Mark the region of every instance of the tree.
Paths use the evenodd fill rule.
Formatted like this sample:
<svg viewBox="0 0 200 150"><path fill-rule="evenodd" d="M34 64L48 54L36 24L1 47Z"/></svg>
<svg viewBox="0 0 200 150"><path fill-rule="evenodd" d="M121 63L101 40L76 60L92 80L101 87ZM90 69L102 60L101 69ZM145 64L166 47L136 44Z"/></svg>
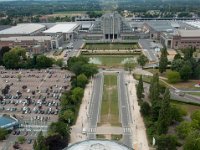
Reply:
<svg viewBox="0 0 200 150"><path fill-rule="evenodd" d="M83 73L84 74L88 77L88 78L92 76L98 72L97 66L93 64L89 64L89 60L88 58L80 57L75 57L77 58L73 57L75 58L69 58L68 61L68 68L77 75L79 75Z"/></svg>
<svg viewBox="0 0 200 150"><path fill-rule="evenodd" d="M125 70L130 72L131 74L131 71L135 68L135 64L132 62L127 62L124 64L124 68Z"/></svg>
<svg viewBox="0 0 200 150"><path fill-rule="evenodd" d="M179 122L183 120L183 116L186 116L187 115L187 111L182 107L178 105L171 105L170 110L171 120L170 118L171 121L170 122L174 121L178 121Z"/></svg>
<svg viewBox="0 0 200 150"><path fill-rule="evenodd" d="M49 135L46 139L45 145L46 144L48 148L48 150L61 150L68 146L69 139L63 139L62 136L58 135L60 134L55 134L53 135Z"/></svg>
<svg viewBox="0 0 200 150"><path fill-rule="evenodd" d="M141 74L139 81L139 82L137 86L137 91L136 95L137 93L137 97L140 101L143 97L143 93L144 91L143 84L142 76Z"/></svg>
<svg viewBox="0 0 200 150"><path fill-rule="evenodd" d="M7 69L15 69L19 68L19 64L20 58L15 51L10 51L6 53L5 53L3 57L3 63Z"/></svg>
<svg viewBox="0 0 200 150"><path fill-rule="evenodd" d="M159 96L159 78L158 74L154 74L152 79L151 82L149 90L149 98L153 101L154 100L158 100Z"/></svg>
<svg viewBox="0 0 200 150"><path fill-rule="evenodd" d="M98 70L96 65L92 64L84 64L82 67L82 73L86 75L88 78L92 76L94 76L94 74L98 73Z"/></svg>
<svg viewBox="0 0 200 150"><path fill-rule="evenodd" d="M161 52L161 55L159 63L159 72L161 73L165 72L167 68L168 61L167 54L168 56L167 49L165 48L163 48Z"/></svg>
<svg viewBox="0 0 200 150"><path fill-rule="evenodd" d="M7 135L8 135L8 131L6 129L2 128L0 128L0 141L3 140L5 140Z"/></svg>
<svg viewBox="0 0 200 150"><path fill-rule="evenodd" d="M171 135L162 135L158 137L156 142L157 144L157 150L176 150L177 148L176 149L177 142L177 138L175 136Z"/></svg>
<svg viewBox="0 0 200 150"><path fill-rule="evenodd" d="M153 121L157 121L159 115L159 111L161 106L159 98L160 87L159 84L159 78L158 74L154 74L152 79L151 82L149 90L149 97L151 101L152 107L152 117Z"/></svg>
<svg viewBox="0 0 200 150"><path fill-rule="evenodd" d="M175 71L180 72L181 69L184 63L184 60L182 59L177 59L173 60L173 61L171 65L171 69Z"/></svg>
<svg viewBox="0 0 200 150"><path fill-rule="evenodd" d="M143 102L141 106L141 107L140 111L143 116L148 116L150 114L151 108L149 104L150 103L144 102Z"/></svg>
<svg viewBox="0 0 200 150"><path fill-rule="evenodd" d="M197 65L194 70L193 75L194 73L194 78L196 79L200 79L200 65Z"/></svg>
<svg viewBox="0 0 200 150"><path fill-rule="evenodd" d="M177 134L181 139L185 139L189 134L189 133L193 131L193 130L192 126L190 122L182 121L184 122L181 122L179 126L176 127Z"/></svg>
<svg viewBox="0 0 200 150"><path fill-rule="evenodd" d="M61 109L65 109L68 104L69 104L68 95L65 93L63 93L61 97L61 103L60 101Z"/></svg>
<svg viewBox="0 0 200 150"><path fill-rule="evenodd" d="M19 136L17 139L17 141L21 144L23 144L25 141L26 140L24 136Z"/></svg>
<svg viewBox="0 0 200 150"><path fill-rule="evenodd" d="M26 50L23 48L19 47L15 47L13 48L8 52L6 52L3 56L3 64L4 64L6 68L11 69L17 69L24 65L27 58L26 57Z"/></svg>
<svg viewBox="0 0 200 150"><path fill-rule="evenodd" d="M90 11L86 12L86 13L89 17L90 18L97 18L102 16L103 15L102 12Z"/></svg>
<svg viewBox="0 0 200 150"><path fill-rule="evenodd" d="M169 71L167 74L168 81L171 83L176 83L180 81L181 80L180 77L181 79L179 72L175 71Z"/></svg>
<svg viewBox="0 0 200 150"><path fill-rule="evenodd" d="M1 92L2 92L3 95L9 94L8 93L10 89L10 85L6 85L5 88L3 88Z"/></svg>
<svg viewBox="0 0 200 150"><path fill-rule="evenodd" d="M198 111L193 112L191 116L191 117L193 121L196 120L200 126L200 110L196 110Z"/></svg>
<svg viewBox="0 0 200 150"><path fill-rule="evenodd" d="M88 79L87 78L84 74L81 74L77 76L77 86L83 88L84 88L87 83L88 83Z"/></svg>
<svg viewBox="0 0 200 150"><path fill-rule="evenodd" d="M157 131L159 135L164 134L168 131L168 127L170 123L169 120L170 122L170 93L169 89L166 89L161 105L161 108L159 112L158 123Z"/></svg>
<svg viewBox="0 0 200 150"><path fill-rule="evenodd" d="M78 101L79 104L81 99L82 99L84 92L84 90L82 88L78 87L77 87L73 89L72 92L72 99L74 102L75 105Z"/></svg>
<svg viewBox="0 0 200 150"><path fill-rule="evenodd" d="M148 61L148 59L145 55L141 54L137 59L138 64L141 66L142 66L142 68L145 66Z"/></svg>
<svg viewBox="0 0 200 150"><path fill-rule="evenodd" d="M193 56L194 51L195 53L195 48L194 48L190 47L192 48L183 49L184 59L186 60L190 60Z"/></svg>
<svg viewBox="0 0 200 150"><path fill-rule="evenodd" d="M65 122L66 122L71 125L72 124L73 124L75 117L75 115L73 111L69 109L65 110L67 111L64 111L63 115L62 113L60 118L62 119L60 120L63 120Z"/></svg>
<svg viewBox="0 0 200 150"><path fill-rule="evenodd" d="M200 148L200 132L198 131L193 131L195 132L191 132L187 138L186 138L184 146L184 150L199 150Z"/></svg>
<svg viewBox="0 0 200 150"><path fill-rule="evenodd" d="M0 51L0 64L1 66L3 62L3 58L4 54L10 51L10 48L7 46L3 47L2 47Z"/></svg>
<svg viewBox="0 0 200 150"><path fill-rule="evenodd" d="M53 63L53 59L51 58L49 58L43 55L39 55L38 57L37 55L36 62L36 67L39 69L52 67Z"/></svg>
<svg viewBox="0 0 200 150"><path fill-rule="evenodd" d="M191 66L187 65L183 65L183 66L180 71L180 75L182 80L185 81L189 80L190 77L192 72Z"/></svg>
<svg viewBox="0 0 200 150"><path fill-rule="evenodd" d="M38 135L36 140L35 141L33 146L34 150L48 150L48 148L45 143L45 139L41 130Z"/></svg>
<svg viewBox="0 0 200 150"><path fill-rule="evenodd" d="M63 59L57 59L55 62L56 65L60 67L63 67Z"/></svg>
<svg viewBox="0 0 200 150"><path fill-rule="evenodd" d="M17 77L18 81L21 81L22 75L21 74L17 74Z"/></svg>
<svg viewBox="0 0 200 150"><path fill-rule="evenodd" d="M174 56L174 60L181 59L182 59L181 55L178 53Z"/></svg>
<svg viewBox="0 0 200 150"><path fill-rule="evenodd" d="M70 134L71 129L66 123L59 121L60 122L55 122L51 123L51 125L49 127L48 131L49 135L54 135L56 133L60 135L64 138L68 138L68 137Z"/></svg>

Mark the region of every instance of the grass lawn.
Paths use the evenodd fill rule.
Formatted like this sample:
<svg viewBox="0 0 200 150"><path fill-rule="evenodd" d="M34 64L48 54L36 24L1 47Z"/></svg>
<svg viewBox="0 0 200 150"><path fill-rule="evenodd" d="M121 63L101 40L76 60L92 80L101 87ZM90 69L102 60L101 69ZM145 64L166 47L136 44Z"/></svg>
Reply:
<svg viewBox="0 0 200 150"><path fill-rule="evenodd" d="M94 50L119 50L117 49L121 50L134 49L140 48L139 47L137 43L86 43L83 49Z"/></svg>
<svg viewBox="0 0 200 150"><path fill-rule="evenodd" d="M97 134L96 137L98 139L105 139L105 135L99 134Z"/></svg>
<svg viewBox="0 0 200 150"><path fill-rule="evenodd" d="M199 89L200 91L200 88L199 87L195 87L195 83L196 84L200 81L198 80L190 80L186 82L180 82L175 84L171 84L177 88L182 89Z"/></svg>
<svg viewBox="0 0 200 150"><path fill-rule="evenodd" d="M200 106L196 105L189 104L175 101L173 101L170 103L183 107L188 113L188 115L190 115L194 112L198 110L200 110Z"/></svg>
<svg viewBox="0 0 200 150"><path fill-rule="evenodd" d="M118 135L113 135L112 133L111 138L111 140L120 141L122 138L122 134Z"/></svg>
<svg viewBox="0 0 200 150"><path fill-rule="evenodd" d="M53 53L54 56L58 56L62 54L63 50L58 50Z"/></svg>
<svg viewBox="0 0 200 150"><path fill-rule="evenodd" d="M131 55L112 55L108 56L104 55L86 55L83 57L87 57L97 60L100 64L97 63L97 65L104 66L115 67L119 67L124 65L124 63L122 63L128 59L129 61L131 58L131 61L135 61L132 59L136 59L134 58L138 56L133 55L135 56Z"/></svg>
<svg viewBox="0 0 200 150"><path fill-rule="evenodd" d="M189 92L188 94L196 96L200 96L200 92Z"/></svg>
<svg viewBox="0 0 200 150"><path fill-rule="evenodd" d="M104 80L103 93L101 109L101 118L100 123L103 124L119 125L119 116L118 99L118 95L117 80L117 76L115 75L104 75Z"/></svg>
<svg viewBox="0 0 200 150"><path fill-rule="evenodd" d="M165 72L161 74L159 71L159 69L144 69L154 74L158 73L159 76L166 77L167 79L167 74L170 70L171 72L171 69L167 69L166 72Z"/></svg>

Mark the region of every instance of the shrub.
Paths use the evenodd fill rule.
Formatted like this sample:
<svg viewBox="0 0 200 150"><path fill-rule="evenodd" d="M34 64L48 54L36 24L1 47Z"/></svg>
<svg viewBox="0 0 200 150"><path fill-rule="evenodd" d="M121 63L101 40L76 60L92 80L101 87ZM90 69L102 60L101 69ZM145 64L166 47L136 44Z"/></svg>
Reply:
<svg viewBox="0 0 200 150"><path fill-rule="evenodd" d="M25 137L23 136L19 136L17 139L17 141L21 144L23 144L25 141Z"/></svg>
<svg viewBox="0 0 200 150"><path fill-rule="evenodd" d="M167 73L167 77L169 82L171 83L175 83L180 82L181 77L180 76L179 72L175 71L171 71Z"/></svg>
<svg viewBox="0 0 200 150"><path fill-rule="evenodd" d="M140 111L143 116L148 116L149 115L151 110L150 106L147 102L143 102L141 106L141 107Z"/></svg>

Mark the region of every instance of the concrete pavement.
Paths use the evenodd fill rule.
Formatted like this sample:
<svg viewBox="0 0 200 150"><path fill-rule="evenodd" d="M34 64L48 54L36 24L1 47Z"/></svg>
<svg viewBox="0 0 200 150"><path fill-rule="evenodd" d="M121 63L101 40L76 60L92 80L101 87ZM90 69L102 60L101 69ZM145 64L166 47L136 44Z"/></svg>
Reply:
<svg viewBox="0 0 200 150"><path fill-rule="evenodd" d="M94 83L93 88L92 96L89 108L89 115L88 113L89 121L89 128L87 132L88 138L89 139L95 139L96 137L96 130L99 114L101 106L100 106L101 104L103 88L103 82L104 78L103 77L103 73L101 73L103 72L99 73L94 77L95 79Z"/></svg>
<svg viewBox="0 0 200 150"><path fill-rule="evenodd" d="M132 124L132 119L130 110L130 106L128 97L127 92L127 86L126 88L127 83L125 83L124 78L124 73L122 70L120 73L119 71L118 80L118 97L120 105L120 109L119 107L121 114L121 119L123 130L123 144L128 145L126 146L132 147L132 131L130 127L131 122Z"/></svg>

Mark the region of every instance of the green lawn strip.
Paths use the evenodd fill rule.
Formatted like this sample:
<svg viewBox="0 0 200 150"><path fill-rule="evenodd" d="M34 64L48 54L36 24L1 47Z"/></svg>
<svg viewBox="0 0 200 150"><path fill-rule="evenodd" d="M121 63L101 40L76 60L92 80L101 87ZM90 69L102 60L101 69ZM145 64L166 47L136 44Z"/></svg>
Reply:
<svg viewBox="0 0 200 150"><path fill-rule="evenodd" d="M118 135L111 134L113 135L111 135L111 140L120 141L122 138L122 134Z"/></svg>
<svg viewBox="0 0 200 150"><path fill-rule="evenodd" d="M122 50L129 49L135 49L139 48L138 44L136 43L113 43L115 44L109 43L86 43L83 49L94 50L119 50L124 49Z"/></svg>
<svg viewBox="0 0 200 150"><path fill-rule="evenodd" d="M171 104L173 104L183 107L185 110L186 108L186 110L188 113L188 115L192 114L193 112L200 109L200 104L190 103L182 102L174 100L171 100Z"/></svg>
<svg viewBox="0 0 200 150"><path fill-rule="evenodd" d="M101 134L97 134L96 137L98 139L105 139L105 135Z"/></svg>
<svg viewBox="0 0 200 150"><path fill-rule="evenodd" d="M118 102L117 85L117 76L115 75L104 75L104 82L103 95L102 99L101 114L101 120L100 124L104 123L108 123L112 125L112 124L117 125L119 124L119 113Z"/></svg>
<svg viewBox="0 0 200 150"><path fill-rule="evenodd" d="M142 76L143 78L143 82L150 84L152 79L152 76L148 76L144 75ZM169 87L168 85L161 80L159 80L159 84L162 86ZM139 80L140 76L140 75L135 74L133 75L136 80Z"/></svg>
<svg viewBox="0 0 200 150"><path fill-rule="evenodd" d="M188 92L190 93L186 93L188 94L196 96L200 96L200 92Z"/></svg>

